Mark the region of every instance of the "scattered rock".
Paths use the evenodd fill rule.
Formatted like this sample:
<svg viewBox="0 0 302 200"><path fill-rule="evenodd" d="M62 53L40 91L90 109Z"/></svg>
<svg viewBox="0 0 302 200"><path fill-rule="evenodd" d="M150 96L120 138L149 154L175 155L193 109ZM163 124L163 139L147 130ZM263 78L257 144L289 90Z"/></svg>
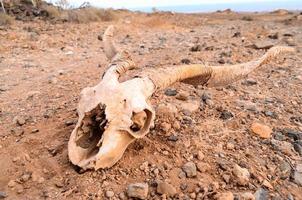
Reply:
<svg viewBox="0 0 302 200"><path fill-rule="evenodd" d="M179 100L185 101L188 100L189 94L190 93L185 92L181 92L177 94L175 98Z"/></svg>
<svg viewBox="0 0 302 200"><path fill-rule="evenodd" d="M289 129L285 129L281 131L283 132L281 133L283 133L288 137L294 140L294 141L301 140L302 138L302 132L297 131L295 130Z"/></svg>
<svg viewBox="0 0 302 200"><path fill-rule="evenodd" d="M24 192L24 189L22 185L17 185L16 190L17 193L20 194Z"/></svg>
<svg viewBox="0 0 302 200"><path fill-rule="evenodd" d="M162 130L166 133L168 133L171 128L171 124L166 122L164 122L160 124L161 130Z"/></svg>
<svg viewBox="0 0 302 200"><path fill-rule="evenodd" d="M241 37L241 32L235 32L232 37Z"/></svg>
<svg viewBox="0 0 302 200"><path fill-rule="evenodd" d="M226 146L227 149L229 150L233 150L235 147L234 143L228 142Z"/></svg>
<svg viewBox="0 0 302 200"><path fill-rule="evenodd" d="M176 114L178 113L178 110L175 105L169 103L165 104L163 103L159 105L158 106L156 110L157 116L160 117L171 119L174 119Z"/></svg>
<svg viewBox="0 0 302 200"><path fill-rule="evenodd" d="M189 59L185 58L181 60L181 63L184 64L190 64L191 62Z"/></svg>
<svg viewBox="0 0 302 200"><path fill-rule="evenodd" d="M237 183L240 185L247 185L249 182L250 175L249 171L245 168L241 168L239 165L235 164L233 168L233 171L232 171Z"/></svg>
<svg viewBox="0 0 302 200"><path fill-rule="evenodd" d="M182 170L187 174L185 175L189 178L194 177L197 175L197 170L196 166L194 162L187 162L187 163L183 165Z"/></svg>
<svg viewBox="0 0 302 200"><path fill-rule="evenodd" d="M26 122L24 118L20 116L15 116L13 120L13 124L14 123L20 126L24 125Z"/></svg>
<svg viewBox="0 0 302 200"><path fill-rule="evenodd" d="M166 89L164 93L165 95L170 96L176 96L177 92L177 90L173 89Z"/></svg>
<svg viewBox="0 0 302 200"><path fill-rule="evenodd" d="M268 194L269 195L268 191L262 188L260 188L255 192L254 197L255 195L255 200L265 200L269 199L269 198Z"/></svg>
<svg viewBox="0 0 302 200"><path fill-rule="evenodd" d="M264 180L262 184L263 186L271 190L273 189L273 186L266 180Z"/></svg>
<svg viewBox="0 0 302 200"><path fill-rule="evenodd" d="M262 138L270 138L272 133L272 129L269 127L265 125L255 122L251 125L251 128L252 132L256 134Z"/></svg>
<svg viewBox="0 0 302 200"><path fill-rule="evenodd" d="M206 105L210 106L210 107L214 105L214 102L210 99L208 99L205 101Z"/></svg>
<svg viewBox="0 0 302 200"><path fill-rule="evenodd" d="M285 179L286 178L290 176L291 172L291 167L288 162L284 161L279 165L279 167L281 174L281 178Z"/></svg>
<svg viewBox="0 0 302 200"><path fill-rule="evenodd" d="M61 188L65 186L64 185L63 179L59 179L55 180L55 185L57 188Z"/></svg>
<svg viewBox="0 0 302 200"><path fill-rule="evenodd" d="M302 141L300 140L301 141L296 141L293 145L295 146L293 146L295 151L299 153L300 156L302 156Z"/></svg>
<svg viewBox="0 0 302 200"><path fill-rule="evenodd" d="M14 128L16 129L12 129L11 132L17 136L22 136L24 134L24 130L21 128Z"/></svg>
<svg viewBox="0 0 302 200"><path fill-rule="evenodd" d="M234 198L234 196L232 192L222 192L224 193L220 193L216 195L215 196L214 198L218 200L233 200Z"/></svg>
<svg viewBox="0 0 302 200"><path fill-rule="evenodd" d="M100 33L97 37L97 38L99 41L103 41L103 32L101 35Z"/></svg>
<svg viewBox="0 0 302 200"><path fill-rule="evenodd" d="M239 199L244 200L255 200L255 198L253 194L249 192L246 192L240 195L241 198Z"/></svg>
<svg viewBox="0 0 302 200"><path fill-rule="evenodd" d="M77 121L75 120L66 120L65 123L66 126L70 126L71 125L76 124Z"/></svg>
<svg viewBox="0 0 302 200"><path fill-rule="evenodd" d="M111 198L114 197L114 192L110 190L106 191L105 195L107 198Z"/></svg>
<svg viewBox="0 0 302 200"><path fill-rule="evenodd" d="M148 189L148 184L144 183L133 183L135 184L131 184L128 186L127 193L128 197L131 197L141 199L146 199L148 195L148 193L149 187Z"/></svg>
<svg viewBox="0 0 302 200"><path fill-rule="evenodd" d="M227 110L223 110L220 115L220 119L227 120L232 118L235 116L232 114L233 113Z"/></svg>
<svg viewBox="0 0 302 200"><path fill-rule="evenodd" d="M201 161L203 160L205 156L202 151L198 151L197 155L197 159Z"/></svg>
<svg viewBox="0 0 302 200"><path fill-rule="evenodd" d="M202 172L203 173L209 170L210 168L209 164L201 162L199 162L198 164L197 162L197 167L198 171Z"/></svg>
<svg viewBox="0 0 302 200"><path fill-rule="evenodd" d="M5 199L7 196L8 195L4 192L0 191L0 199Z"/></svg>
<svg viewBox="0 0 302 200"><path fill-rule="evenodd" d="M289 46L296 46L296 43L294 39L290 37L288 38L284 38L285 43Z"/></svg>
<svg viewBox="0 0 302 200"><path fill-rule="evenodd" d="M64 75L66 72L63 70L58 70L58 74L60 75Z"/></svg>
<svg viewBox="0 0 302 200"><path fill-rule="evenodd" d="M16 182L14 180L10 180L8 183L8 187L12 188L16 186Z"/></svg>
<svg viewBox="0 0 302 200"><path fill-rule="evenodd" d="M180 171L178 175L179 178L182 179L186 178L186 173L184 171Z"/></svg>
<svg viewBox="0 0 302 200"><path fill-rule="evenodd" d="M178 136L174 135L172 135L168 137L167 140L170 141L174 142L178 141Z"/></svg>
<svg viewBox="0 0 302 200"><path fill-rule="evenodd" d="M23 182L27 182L31 177L31 173L27 173L23 174L20 178L20 181Z"/></svg>
<svg viewBox="0 0 302 200"><path fill-rule="evenodd" d="M294 172L292 176L293 182L300 186L302 186L302 173L297 172L299 171L294 171Z"/></svg>
<svg viewBox="0 0 302 200"><path fill-rule="evenodd" d="M254 43L252 46L252 48L257 49L269 49L275 45L271 42L269 41L261 41Z"/></svg>
<svg viewBox="0 0 302 200"><path fill-rule="evenodd" d="M218 61L219 64L225 64L227 62L222 58L221 57Z"/></svg>
<svg viewBox="0 0 302 200"><path fill-rule="evenodd" d="M265 116L270 117L276 119L278 118L278 116L276 112L272 111L266 111L264 112Z"/></svg>
<svg viewBox="0 0 302 200"><path fill-rule="evenodd" d="M267 36L271 39L279 39L279 33L278 32L274 33Z"/></svg>
<svg viewBox="0 0 302 200"><path fill-rule="evenodd" d="M280 141L273 139L271 139L271 145L277 150L278 150L287 155L291 155L293 153L292 149L294 149L293 145L290 143L286 141Z"/></svg>
<svg viewBox="0 0 302 200"><path fill-rule="evenodd" d="M302 164L297 164L296 169L297 172L302 173Z"/></svg>
<svg viewBox="0 0 302 200"><path fill-rule="evenodd" d="M177 192L175 188L173 187L174 186L165 182L158 182L157 187L157 193L162 194L164 194L170 197L173 197Z"/></svg>
<svg viewBox="0 0 302 200"><path fill-rule="evenodd" d="M121 192L119 195L120 200L126 200L127 198L124 192Z"/></svg>
<svg viewBox="0 0 302 200"><path fill-rule="evenodd" d="M189 100L191 101L181 102L179 105L183 111L188 111L189 113L193 113L199 110L200 104L200 102L196 100Z"/></svg>
<svg viewBox="0 0 302 200"><path fill-rule="evenodd" d="M222 177L225 182L228 183L230 182L231 176L227 174L223 174Z"/></svg>
<svg viewBox="0 0 302 200"><path fill-rule="evenodd" d="M35 128L36 129L32 129L31 133L35 133L39 132L39 129Z"/></svg>
<svg viewBox="0 0 302 200"><path fill-rule="evenodd" d="M246 86L250 86L257 85L257 81L253 79L247 79L243 81L242 80L241 84Z"/></svg>
<svg viewBox="0 0 302 200"><path fill-rule="evenodd" d="M194 45L194 46L190 48L190 51L194 52L201 51L202 50L202 46L198 44L196 45Z"/></svg>
<svg viewBox="0 0 302 200"><path fill-rule="evenodd" d="M209 92L208 91L204 91L201 97L202 100L205 101L209 99L212 99L212 94Z"/></svg>

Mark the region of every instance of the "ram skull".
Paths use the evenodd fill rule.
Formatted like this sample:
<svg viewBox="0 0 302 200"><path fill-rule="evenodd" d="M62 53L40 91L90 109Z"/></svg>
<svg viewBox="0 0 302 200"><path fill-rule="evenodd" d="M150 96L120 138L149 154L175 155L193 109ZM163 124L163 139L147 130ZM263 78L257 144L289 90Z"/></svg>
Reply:
<svg viewBox="0 0 302 200"><path fill-rule="evenodd" d="M272 47L265 55L258 59L246 63L234 65L214 66L207 66L199 64L174 66L157 69L156 68L145 70L134 78L123 82L119 80L120 76L130 69L135 68L135 65L130 56L126 51L119 51L116 47L113 41L114 26L109 26L103 35L104 49L107 58L111 61L107 70L100 81L96 86L84 88L81 93L78 108L78 114L79 118L75 128L71 134L68 145L68 154L71 162L83 169L93 169L108 168L114 165L122 156L128 145L138 138L144 137L148 132L155 119L155 114L153 109L149 102L151 95L157 90L163 89L176 82L181 81L195 85L202 85L211 87L220 86L224 86L247 76L250 72L276 57L281 53L294 51L292 47Z"/></svg>

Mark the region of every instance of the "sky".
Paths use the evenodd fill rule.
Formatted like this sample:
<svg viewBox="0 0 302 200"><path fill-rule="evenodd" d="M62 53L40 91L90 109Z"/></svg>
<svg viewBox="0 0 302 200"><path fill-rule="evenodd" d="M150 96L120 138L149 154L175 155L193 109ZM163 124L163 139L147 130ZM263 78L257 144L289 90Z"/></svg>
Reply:
<svg viewBox="0 0 302 200"><path fill-rule="evenodd" d="M223 5L227 8L228 5L246 4L259 5L260 9L262 4L268 4L274 7L277 2L281 3L280 5L288 6L286 5L291 3L291 7L295 8L295 3L301 8L296 9L302 9L301 4L302 0L184 0L128 0L67 0L71 5L75 7L80 6L83 2L87 1L91 3L91 5L98 7L109 8L125 8L130 9L151 7L167 7L172 6L174 7L184 5L201 5L214 6L219 4L220 6ZM46 0L53 3L58 0Z"/></svg>

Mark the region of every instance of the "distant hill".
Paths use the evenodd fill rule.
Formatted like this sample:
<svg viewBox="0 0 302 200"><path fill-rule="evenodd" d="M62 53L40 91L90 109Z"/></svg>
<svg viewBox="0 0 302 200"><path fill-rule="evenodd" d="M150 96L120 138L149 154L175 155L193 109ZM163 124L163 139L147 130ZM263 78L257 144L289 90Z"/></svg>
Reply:
<svg viewBox="0 0 302 200"><path fill-rule="evenodd" d="M198 12L213 12L219 10L224 10L229 8L230 9L234 11L252 12L257 11L270 11L278 9L298 10L302 10L302 0L288 0L290 1L285 1L281 2L281 1L254 3L250 2L244 3L246 2L240 3L220 3L216 4L206 3L198 5L192 5L172 6L156 7L156 10L161 11L170 11L187 13ZM147 12L151 12L155 8L149 7L143 7L139 8L134 8L129 10L137 10Z"/></svg>

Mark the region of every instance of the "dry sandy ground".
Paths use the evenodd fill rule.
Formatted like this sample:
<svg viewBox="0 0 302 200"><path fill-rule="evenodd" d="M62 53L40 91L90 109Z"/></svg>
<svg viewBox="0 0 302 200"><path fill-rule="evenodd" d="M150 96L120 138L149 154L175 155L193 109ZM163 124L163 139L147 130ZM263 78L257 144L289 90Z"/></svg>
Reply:
<svg viewBox="0 0 302 200"><path fill-rule="evenodd" d="M119 20L111 22L97 22L84 24L61 23L57 24L41 21L17 22L9 28L1 27L0 33L0 195L10 199L127 199L127 186L132 183L147 183L149 187L147 199L215 199L219 193L225 200L229 191L238 199L248 199L249 194L258 199L302 199L302 105L302 77L301 73L302 19L294 14L279 13L269 14L248 14L222 13L187 15L164 13L150 15L135 13L120 13ZM77 119L76 108L80 91L85 87L96 85L108 62L103 52L102 44L97 37L110 24L115 24L118 30L116 40L119 46L130 51L134 59L141 68L156 67L185 63L223 64L244 62L264 54L266 50L253 48L259 41L261 46L268 42L274 44L290 45L296 48L296 53L282 56L253 73L246 79L223 88L198 88L178 82L167 91L158 92L151 98L158 115L154 128L148 135L129 146L122 159L111 169L81 173L70 163L67 156L67 143L71 132ZM253 122L261 122L274 130L270 139L263 139L251 132L250 127ZM161 181L170 184L173 188L167 188L169 192L176 190L174 197L158 194L156 186ZM198 168L195 177L186 177L182 169L187 162L193 162ZM249 176L237 177L233 174L235 164L248 171ZM156 108L163 103L167 113ZM247 178L246 182L240 185L240 178ZM199 51L190 51L195 45Z"/></svg>

